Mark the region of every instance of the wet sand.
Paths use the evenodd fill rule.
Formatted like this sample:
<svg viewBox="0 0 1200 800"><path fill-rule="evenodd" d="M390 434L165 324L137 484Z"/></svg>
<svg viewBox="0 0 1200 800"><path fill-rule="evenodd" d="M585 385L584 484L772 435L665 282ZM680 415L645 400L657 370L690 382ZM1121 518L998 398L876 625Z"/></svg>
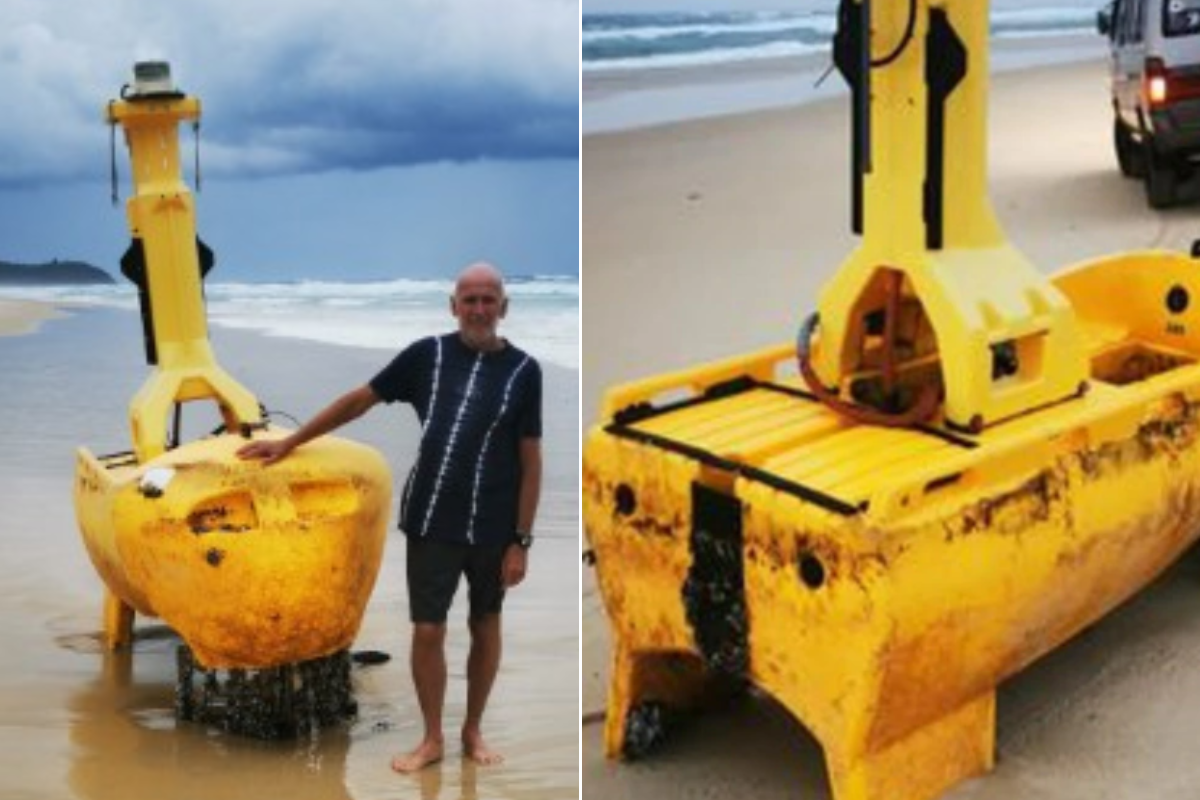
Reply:
<svg viewBox="0 0 1200 800"><path fill-rule="evenodd" d="M849 231L849 130L847 102L835 99L806 106L583 138L583 275L587 298L583 323L583 420L595 424L604 387L791 340L821 287L856 244ZM1189 745L1200 731L1200 672L1193 667L1200 652L1200 556L1194 550L1150 588L1088 631L1003 685L999 695L998 763L994 772L945 796L977 799L1192 798L1200 781L1200 766ZM1111 115L1103 61L1001 73L993 78L989 126L991 194L998 215L1013 242L1046 272L1113 251L1161 247L1187 252L1200 227L1196 202L1161 213L1148 209L1141 184L1118 177L1111 147ZM583 725L583 797L829 797L819 747L806 732L768 699L752 697L723 712L694 720L656 757L634 765L609 764L602 756L602 724ZM592 572L583 577L583 719L595 720L603 708L608 671L608 634Z"/></svg>
<svg viewBox="0 0 1200 800"><path fill-rule="evenodd" d="M546 480L529 577L506 601L506 653L484 726L490 743L509 759L499 768L478 768L461 758L455 744L465 705L465 595L459 597L451 616L448 643L450 674L446 712L447 760L415 777L391 773L389 758L419 740L420 719L408 672L408 635L403 536L393 531L355 649L384 651L393 657L387 664L354 669L359 718L348 726L327 731L311 742L265 743L228 736L193 725L176 726L173 715L176 638L157 621L140 619L133 655L105 656L98 646L101 587L80 540L70 499L75 447L83 444L99 454L128 449L126 405L146 374L138 319L128 312L74 309L70 317L47 320L33 335L0 337L0 372L6 379L0 398L0 516L0 596L4 609L0 673L0 798L115 800L287 797L296 800L403 798L511 798L515 800L555 800L578 795L578 614L577 373L546 366ZM213 342L221 363L254 390L269 407L306 419L339 392L364 382L393 355L387 352L318 345L213 329ZM384 407L346 429L346 435L376 445L386 454L397 482L408 472L417 428L411 410ZM212 428L212 418L184 416L188 435ZM0 330L10 330L11 308L0 306Z"/></svg>
<svg viewBox="0 0 1200 800"><path fill-rule="evenodd" d="M817 99L844 95L847 90L840 76L829 72L830 54L826 51L790 56L649 69L609 68L584 70L581 83L582 119L584 136L620 130L641 129L682 121L794 106ZM990 55L993 71L1019 69L1035 64L1058 64L1104 57L1106 47L1103 38L1092 34L1003 38L993 42Z"/></svg>
<svg viewBox="0 0 1200 800"><path fill-rule="evenodd" d="M0 336L25 334L35 331L45 320L60 317L61 313L54 306L36 301L16 300L0 298Z"/></svg>

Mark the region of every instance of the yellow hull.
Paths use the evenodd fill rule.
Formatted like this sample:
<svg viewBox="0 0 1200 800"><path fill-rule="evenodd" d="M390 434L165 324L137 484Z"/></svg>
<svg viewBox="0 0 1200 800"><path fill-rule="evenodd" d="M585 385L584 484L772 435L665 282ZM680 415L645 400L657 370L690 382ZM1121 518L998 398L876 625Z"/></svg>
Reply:
<svg viewBox="0 0 1200 800"><path fill-rule="evenodd" d="M849 422L814 400L794 374L792 345L614 389L605 400L605 421L588 435L584 460L584 519L615 641L605 738L610 757L624 753L631 710L645 703L695 706L714 672L734 673L773 695L823 744L836 800L923 800L993 766L995 686L1109 611L1159 574L1200 535L1200 326L1195 304L1166 301L1173 289L1194 283L1194 260L1144 252L1083 265L1054 280L1078 314L1091 369L1087 393L967 435L937 423L903 430Z"/></svg>
<svg viewBox="0 0 1200 800"><path fill-rule="evenodd" d="M247 441L238 435L224 435L184 445L140 465L115 457L101 461L85 449L79 449L74 496L82 536L93 563L114 597L142 615L160 617L181 635L202 665L209 668L262 668L316 658L349 647L357 632L381 562L391 502L390 475L384 459L373 448L326 436L299 449L283 461L265 468L259 461L242 461L234 453ZM274 428L264 436L276 438L288 433Z"/></svg>

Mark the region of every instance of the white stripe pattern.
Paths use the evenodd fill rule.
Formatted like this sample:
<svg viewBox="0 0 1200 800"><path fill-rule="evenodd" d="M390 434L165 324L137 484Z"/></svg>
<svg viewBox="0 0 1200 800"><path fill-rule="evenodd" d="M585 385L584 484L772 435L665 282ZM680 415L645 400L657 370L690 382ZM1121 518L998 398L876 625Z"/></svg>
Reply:
<svg viewBox="0 0 1200 800"><path fill-rule="evenodd" d="M456 413L453 425L449 434L441 463L422 527L421 536L427 535L428 530L443 482L448 464L452 455L455 443L466 408L471 398L474 385L483 357L483 352L477 354L465 391L463 399Z"/></svg>
<svg viewBox="0 0 1200 800"><path fill-rule="evenodd" d="M510 376L503 393L502 401L496 416L489 427L480 450L476 465L472 498L471 513L467 530L467 538L470 543L474 543L473 533L478 507L478 502L483 466L493 433L505 412L510 400L512 388L518 376L530 359L527 354Z"/></svg>
<svg viewBox="0 0 1200 800"><path fill-rule="evenodd" d="M409 479L401 505L401 509L407 509L407 504L412 491L417 482L419 470L422 462L421 453L425 440L425 434L429 429L433 420L434 411L437 407L437 401L442 358L442 345L440 337L433 337L435 344L435 360L430 402L428 408L428 413L422 427L422 435L418 447L418 452L415 465Z"/></svg>

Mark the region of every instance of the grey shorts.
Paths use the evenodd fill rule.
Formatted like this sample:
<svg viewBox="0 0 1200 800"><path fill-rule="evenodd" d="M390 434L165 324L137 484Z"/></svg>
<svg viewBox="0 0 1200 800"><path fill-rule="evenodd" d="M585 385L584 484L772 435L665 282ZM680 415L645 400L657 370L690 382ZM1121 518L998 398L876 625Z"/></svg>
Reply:
<svg viewBox="0 0 1200 800"><path fill-rule="evenodd" d="M461 577L465 576L468 584L470 619L475 620L490 614L500 614L505 594L501 578L501 568L506 545L486 546L431 541L407 536L407 579L411 622L441 624L445 622Z"/></svg>

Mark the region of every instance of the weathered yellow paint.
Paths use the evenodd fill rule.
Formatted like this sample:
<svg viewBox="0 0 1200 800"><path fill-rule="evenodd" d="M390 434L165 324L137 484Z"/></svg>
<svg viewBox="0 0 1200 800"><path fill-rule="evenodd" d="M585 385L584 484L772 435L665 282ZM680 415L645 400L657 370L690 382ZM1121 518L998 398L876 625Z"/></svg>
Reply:
<svg viewBox="0 0 1200 800"><path fill-rule="evenodd" d="M1045 280L1004 240L985 195L986 2L918 0L914 43L894 64L872 71L874 170L867 179L864 241L822 293L815 364L822 380L851 402L850 386L879 372L879 350L862 317L882 305L884 273L901 272L902 383L935 380L942 398L934 417L921 426L879 428L841 415L813 395L797 374L792 343L614 388L604 398L601 423L586 438L583 469L583 513L614 642L604 745L611 758L625 752L631 710L648 703L695 707L724 670L770 693L810 730L823 747L836 800L926 800L993 766L996 685L1110 611L1159 574L1200 535L1200 270L1195 259L1164 252L1138 252L1089 261ZM926 249L921 193L926 119L922 53L931 7L945 9L975 64L949 99L945 247ZM902 37L908 2L875 2L873 53L879 56ZM992 346L1010 342L1021 362L1015 375L993 375Z"/></svg>
<svg viewBox="0 0 1200 800"><path fill-rule="evenodd" d="M783 703L823 743L838 800L923 799L991 766L995 686L1114 607L1162 572L1200 533L1200 449L1195 448L1200 402L1200 342L1173 339L1160 285L1177 281L1200 296L1196 265L1188 259L1153 259L1140 270L1132 260L1091 267L1120 269L1125 308L1159 304L1159 325L1138 323L1146 338L1097 343L1092 364L1136 341L1140 352L1172 353L1175 367L1119 386L1094 375L1088 394L987 429L969 449L920 430L881 429L847 422L812 400L760 386L626 424L623 433L598 426L588 436L584 462L584 516L615 641L605 741L610 756L621 753L628 708L651 699L681 705L696 703L703 680L702 656L684 609L684 588L692 562L692 484L715 486L741 503L745 607L749 628L749 679ZM752 468L802 484L859 511L840 515L747 475ZM647 432L725 460L722 468L636 439ZM782 348L746 358L747 373L788 365ZM642 397L637 384L615 389L617 397L648 399L672 387L659 377ZM816 560L825 576L817 587L800 577L804 559ZM1086 284L1086 267L1060 280L1063 291ZM701 368L685 376L699 399L705 396ZM1190 311L1180 323L1191 337L1200 320ZM632 513L619 511L622 491L636 499ZM780 402L792 406L790 420L777 417ZM795 378L779 378L774 385L794 389Z"/></svg>
<svg viewBox="0 0 1200 800"><path fill-rule="evenodd" d="M74 497L81 533L91 559L105 583L104 624L108 647L123 647L131 641L134 612L163 619L182 636L201 665L210 668L261 668L319 658L348 647L356 634L381 561L392 485L385 460L373 449L329 436L313 441L272 467L239 459L235 451L252 437L277 438L288 432L275 428L263 429L257 398L218 366L208 340L191 194L181 178L177 124L199 119L200 101L175 92L158 92L109 103L108 120L124 127L130 150L135 193L128 202L129 230L144 248L157 365L130 405L133 453L99 459L82 447L78 453ZM209 400L217 405L228 432L167 449L168 415L175 404Z"/></svg>
<svg viewBox="0 0 1200 800"><path fill-rule="evenodd" d="M126 648L132 644L135 616L134 609L110 589L106 588L103 609L103 627L104 641L106 648L113 651Z"/></svg>
<svg viewBox="0 0 1200 800"><path fill-rule="evenodd" d="M140 614L161 617L190 645L197 659L207 667L264 667L313 659L348 647L356 634L380 564L390 506L390 479L386 463L373 448L327 436L296 450L288 459L266 468L259 461L242 461L234 453L246 441L237 435L225 435L183 445L144 465L106 463L80 448L75 496L77 514L90 557L109 589ZM140 488L148 473L172 475L161 495ZM288 432L273 428L264 438L279 438Z"/></svg>

